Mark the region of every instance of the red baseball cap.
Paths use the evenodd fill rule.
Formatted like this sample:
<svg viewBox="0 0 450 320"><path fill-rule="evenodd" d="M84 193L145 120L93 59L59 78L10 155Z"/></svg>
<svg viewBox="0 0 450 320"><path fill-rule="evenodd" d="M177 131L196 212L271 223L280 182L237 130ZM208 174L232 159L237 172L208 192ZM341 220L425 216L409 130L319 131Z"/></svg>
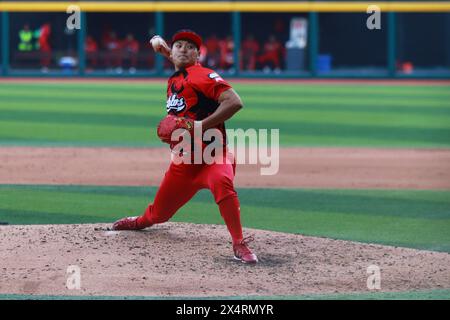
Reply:
<svg viewBox="0 0 450 320"><path fill-rule="evenodd" d="M202 39L198 34L191 30L185 29L178 31L173 35L172 40L172 46L176 41L181 40L186 40L191 42L196 45L197 49L201 49L200 48L202 44Z"/></svg>

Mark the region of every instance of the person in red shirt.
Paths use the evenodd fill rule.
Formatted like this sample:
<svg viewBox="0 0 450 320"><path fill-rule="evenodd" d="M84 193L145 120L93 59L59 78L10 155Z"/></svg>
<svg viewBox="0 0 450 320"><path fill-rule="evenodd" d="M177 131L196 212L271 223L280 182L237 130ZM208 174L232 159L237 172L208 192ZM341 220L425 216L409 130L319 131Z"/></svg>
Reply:
<svg viewBox="0 0 450 320"><path fill-rule="evenodd" d="M264 45L263 50L263 54L259 57L258 61L262 66L271 67L276 69L280 69L281 65L280 60L282 54L283 48L281 44L274 35L270 35L268 41Z"/></svg>
<svg viewBox="0 0 450 320"><path fill-rule="evenodd" d="M88 36L86 40L85 47L86 56L89 68L95 68L97 67L98 55L98 45L94 38L92 36Z"/></svg>
<svg viewBox="0 0 450 320"><path fill-rule="evenodd" d="M242 53L242 69L245 70L255 70L256 65L256 61L257 55L260 49L260 45L259 44L254 38L252 34L249 34L246 38L242 43L242 49L241 47Z"/></svg>
<svg viewBox="0 0 450 320"><path fill-rule="evenodd" d="M234 60L234 44L233 40L231 36L227 36L226 39L222 40L219 42L220 48L220 68L223 70L227 70L233 66Z"/></svg>
<svg viewBox="0 0 450 320"><path fill-rule="evenodd" d="M117 36L115 32L110 32L109 36L105 38L105 44L107 52L106 55L106 66L109 68L115 68L118 73L122 73L122 61L123 55L121 49L122 49L121 45L121 41L117 38Z"/></svg>
<svg viewBox="0 0 450 320"><path fill-rule="evenodd" d="M206 46L202 44L202 47L201 45L200 50L199 63L203 64L206 63L207 55L208 55L208 51Z"/></svg>
<svg viewBox="0 0 450 320"><path fill-rule="evenodd" d="M131 34L127 34L126 39L123 41L122 46L124 53L125 61L126 59L129 63L129 72L132 73L136 72L137 62L138 62L139 46L139 42L135 40L134 36L130 33Z"/></svg>
<svg viewBox="0 0 450 320"><path fill-rule="evenodd" d="M39 48L41 56L41 65L43 72L47 72L49 67L51 63L51 48L50 43L51 27L49 23L45 23L41 28L39 39Z"/></svg>
<svg viewBox="0 0 450 320"><path fill-rule="evenodd" d="M149 69L153 69L155 66L155 54L152 47L151 43L148 41L146 41L142 43L141 42L140 46L142 49L142 54L144 58L144 60L146 64Z"/></svg>
<svg viewBox="0 0 450 320"><path fill-rule="evenodd" d="M219 40L215 34L214 34L206 40L205 43L207 54L206 61L206 65L212 68L218 67L220 62L220 56L221 54L220 49L220 45Z"/></svg>
<svg viewBox="0 0 450 320"><path fill-rule="evenodd" d="M251 236L244 239L240 218L240 203L233 183L235 172L235 161L230 161L208 163L203 162L200 164L180 163L171 162L152 203L147 208L142 216L122 218L113 224L113 230L139 230L160 223L166 222L201 189L209 189L212 193L231 236L233 245L234 258L245 263L257 263L257 256L248 248L248 242L252 240ZM203 130L214 128L219 130L222 136L223 148L226 149L225 122L244 106L239 96L232 87L215 72L202 66L198 62L202 40L200 36L191 30L181 30L173 35L169 58L175 67L175 73L168 79L166 110L168 114L190 119L201 124ZM228 153L224 153L224 157L228 157Z"/></svg>

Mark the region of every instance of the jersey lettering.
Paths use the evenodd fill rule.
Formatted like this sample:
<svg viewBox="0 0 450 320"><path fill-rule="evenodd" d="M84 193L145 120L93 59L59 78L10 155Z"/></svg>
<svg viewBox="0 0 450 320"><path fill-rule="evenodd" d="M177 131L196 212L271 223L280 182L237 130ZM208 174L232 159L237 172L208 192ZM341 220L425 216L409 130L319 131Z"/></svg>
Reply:
<svg viewBox="0 0 450 320"><path fill-rule="evenodd" d="M182 97L178 97L176 93L174 94L173 94L168 98L166 106L167 112L174 111L178 113L186 108L186 103L184 98Z"/></svg>

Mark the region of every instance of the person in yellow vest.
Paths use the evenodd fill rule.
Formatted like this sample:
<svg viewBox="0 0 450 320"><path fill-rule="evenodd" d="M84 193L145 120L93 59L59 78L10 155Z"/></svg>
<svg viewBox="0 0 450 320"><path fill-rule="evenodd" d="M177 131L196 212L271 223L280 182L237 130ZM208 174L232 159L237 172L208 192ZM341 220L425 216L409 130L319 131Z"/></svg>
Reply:
<svg viewBox="0 0 450 320"><path fill-rule="evenodd" d="M33 33L30 29L28 24L27 23L19 33L19 43L18 47L19 51L24 52L28 52L33 50L33 46L32 42L33 38Z"/></svg>

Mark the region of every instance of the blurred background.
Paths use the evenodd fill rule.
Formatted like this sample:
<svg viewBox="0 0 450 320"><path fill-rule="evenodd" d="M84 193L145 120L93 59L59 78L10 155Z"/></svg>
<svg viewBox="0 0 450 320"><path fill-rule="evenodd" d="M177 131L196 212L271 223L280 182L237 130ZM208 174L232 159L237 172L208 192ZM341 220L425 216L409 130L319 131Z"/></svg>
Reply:
<svg viewBox="0 0 450 320"><path fill-rule="evenodd" d="M254 7L244 11L206 11L211 3L226 3L219 1L204 1L204 7L197 12L176 12L188 8L189 0L177 8L164 11L145 10L138 12L127 12L127 1L122 1L124 11L104 12L109 10L107 6L81 13L81 30L68 30L65 23L70 15L62 10L36 12L34 8L29 11L15 7L3 8L0 16L1 72L2 76L21 75L32 75L153 76L164 76L171 73L171 64L155 56L148 41L155 34L163 35L168 41L175 31L185 28L193 29L203 37L204 45L201 49L201 61L204 65L233 76L252 77L430 77L450 78L450 12L442 8L431 12L381 12L381 29L369 30L365 24L370 15L365 12L311 12L288 7L283 13ZM108 1L96 1L106 5ZM13 1L18 4L24 1Z"/></svg>

